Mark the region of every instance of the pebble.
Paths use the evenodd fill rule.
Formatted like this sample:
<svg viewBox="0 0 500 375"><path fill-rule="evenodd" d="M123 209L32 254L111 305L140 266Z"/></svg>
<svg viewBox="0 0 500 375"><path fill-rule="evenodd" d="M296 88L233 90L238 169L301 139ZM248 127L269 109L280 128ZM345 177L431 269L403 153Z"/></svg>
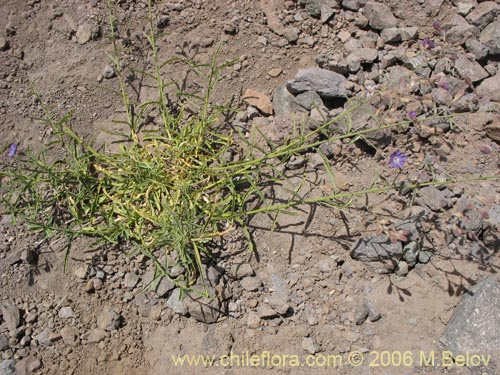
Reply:
<svg viewBox="0 0 500 375"><path fill-rule="evenodd" d="M3 320L5 323L9 331L14 331L18 326L20 324L21 318L20 310L15 306L10 304L2 304L2 310L1 308Z"/></svg>
<svg viewBox="0 0 500 375"><path fill-rule="evenodd" d="M110 79L114 77L115 76L115 72L114 68L109 65L106 65L103 69L101 74L103 78L108 79Z"/></svg>
<svg viewBox="0 0 500 375"><path fill-rule="evenodd" d="M236 263L238 264L233 264L231 267L231 273L235 279L241 279L245 277L253 276L256 274L255 273L252 267L249 263Z"/></svg>
<svg viewBox="0 0 500 375"><path fill-rule="evenodd" d="M100 328L96 328L89 331L85 333L82 337L85 340L90 343L96 343L100 342L109 335L108 334L104 329Z"/></svg>
<svg viewBox="0 0 500 375"><path fill-rule="evenodd" d="M261 303L257 308L257 314L260 319L272 319L279 316L279 314L268 305L264 303Z"/></svg>
<svg viewBox="0 0 500 375"><path fill-rule="evenodd" d="M365 303L362 303L354 308L353 312L354 322L357 326L363 324L368 317L369 312L367 307Z"/></svg>
<svg viewBox="0 0 500 375"><path fill-rule="evenodd" d="M261 287L262 283L260 279L256 277L244 277L240 282L243 289L249 292L253 292L258 290Z"/></svg>
<svg viewBox="0 0 500 375"><path fill-rule="evenodd" d="M42 365L41 361L32 355L30 355L25 358L24 358L16 364L15 369L16 367L16 375L31 375L42 367Z"/></svg>
<svg viewBox="0 0 500 375"><path fill-rule="evenodd" d="M259 316L256 312L250 311L248 314L246 323L249 328L253 328L254 329L259 327L260 326L260 322L261 320Z"/></svg>
<svg viewBox="0 0 500 375"><path fill-rule="evenodd" d="M62 307L59 311L58 315L60 318L65 319L71 318L75 316L73 311L71 307Z"/></svg>
<svg viewBox="0 0 500 375"><path fill-rule="evenodd" d="M111 307L107 306L103 310L97 317L97 325L98 327L107 331L114 331L121 327L122 319L120 315L114 311Z"/></svg>
<svg viewBox="0 0 500 375"><path fill-rule="evenodd" d="M79 329L76 327L65 327L60 330L60 334L65 344L72 346L73 346L77 345L80 341L79 336Z"/></svg>
<svg viewBox="0 0 500 375"><path fill-rule="evenodd" d="M369 318L371 322L374 322L379 320L380 318L381 320L381 315L375 307L370 301L365 301L365 306L367 307L368 311Z"/></svg>
<svg viewBox="0 0 500 375"><path fill-rule="evenodd" d="M139 282L139 277L136 273L132 272L128 272L124 277L123 286L128 289L133 289Z"/></svg>
<svg viewBox="0 0 500 375"><path fill-rule="evenodd" d="M38 341L38 343L43 346L48 346L52 345L57 341L61 339L61 336L53 331L51 328L45 328L41 333L33 337Z"/></svg>
<svg viewBox="0 0 500 375"><path fill-rule="evenodd" d="M258 91L251 89L247 89L242 97L242 100L249 105L256 107L260 111L264 114L268 115L272 114L272 105L271 101L268 96Z"/></svg>
<svg viewBox="0 0 500 375"><path fill-rule="evenodd" d="M306 337L304 338L303 338L301 343L302 349L312 355L318 352L318 347L312 337Z"/></svg>

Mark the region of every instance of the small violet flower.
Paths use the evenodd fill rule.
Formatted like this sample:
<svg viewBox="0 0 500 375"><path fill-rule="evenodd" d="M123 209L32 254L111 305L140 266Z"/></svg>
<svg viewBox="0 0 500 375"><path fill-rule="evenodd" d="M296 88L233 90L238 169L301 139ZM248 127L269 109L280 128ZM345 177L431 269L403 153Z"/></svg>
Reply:
<svg viewBox="0 0 500 375"><path fill-rule="evenodd" d="M17 149L17 144L13 143L12 143L9 148L8 155L8 157L13 158L15 156Z"/></svg>
<svg viewBox="0 0 500 375"><path fill-rule="evenodd" d="M416 111L411 111L407 113L408 118L410 118L412 120L416 119L417 115Z"/></svg>
<svg viewBox="0 0 500 375"><path fill-rule="evenodd" d="M396 150L395 152L390 155L390 166L394 168L403 168L407 160L408 156L400 151L401 150Z"/></svg>
<svg viewBox="0 0 500 375"><path fill-rule="evenodd" d="M438 84L438 87L442 88L447 91L449 91L449 83L442 81L441 80Z"/></svg>
<svg viewBox="0 0 500 375"><path fill-rule="evenodd" d="M428 38L424 38L422 41L422 46L426 49L430 50L434 48L435 48L435 42Z"/></svg>

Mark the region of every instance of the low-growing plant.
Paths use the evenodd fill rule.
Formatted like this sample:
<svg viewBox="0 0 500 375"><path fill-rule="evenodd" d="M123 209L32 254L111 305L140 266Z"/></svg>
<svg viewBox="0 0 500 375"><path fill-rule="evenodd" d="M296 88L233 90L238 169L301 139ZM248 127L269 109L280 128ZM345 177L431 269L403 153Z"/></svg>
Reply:
<svg viewBox="0 0 500 375"><path fill-rule="evenodd" d="M353 197L394 189L394 182L359 191L339 192L313 198L299 187L291 191L289 201L276 204L267 196L265 186L269 184L281 185L288 179L285 166L290 159L313 149L322 155L325 169L335 187L335 177L327 157L320 152L319 146L334 139L359 139L371 132L398 127L410 126L414 117L372 129L356 126L341 135L325 137L330 126L342 118L349 118L350 109L311 131L298 121L295 133L278 145L266 138L266 146L259 146L248 139L245 134L220 120L222 115L233 110L228 105L212 105L211 98L225 68L232 62L218 63L219 47L209 64L197 64L182 58L159 61L152 2L149 3L149 31L146 35L151 51L153 70L134 72L155 82L157 97L153 100L135 103L127 92L127 84L116 35L118 27L110 0L108 1L113 49L112 59L126 114L125 124L128 131L120 134L122 142L118 151L112 152L85 139L71 129L71 116L57 117L42 103L43 116L41 120L53 130L53 140L37 152L29 149L18 155L13 163L4 163L1 170L3 211L11 213L34 230L42 232L47 238L63 235L71 239L83 235L97 239L95 244L131 244L134 249L131 255L143 253L154 262L157 277L167 277L184 290L189 289L203 273L202 263L211 257L217 239L238 226L246 234L251 249L252 243L247 225L249 217L262 212L281 214L295 206L321 204L340 208L347 206ZM173 82L166 81L163 75L164 67L173 63L186 65L207 83L203 95L184 92ZM178 88L178 110L174 112L165 92L173 85ZM407 184L403 187L408 191L422 186L445 184L454 180ZM407 157L400 153L391 158L391 166L402 168ZM170 277L170 268L175 265L182 266L186 272L179 278ZM147 127L145 123L149 113L155 113L160 126ZM227 157L232 151L240 154L236 160ZM193 111L186 112L186 102ZM353 110L364 103L356 103Z"/></svg>

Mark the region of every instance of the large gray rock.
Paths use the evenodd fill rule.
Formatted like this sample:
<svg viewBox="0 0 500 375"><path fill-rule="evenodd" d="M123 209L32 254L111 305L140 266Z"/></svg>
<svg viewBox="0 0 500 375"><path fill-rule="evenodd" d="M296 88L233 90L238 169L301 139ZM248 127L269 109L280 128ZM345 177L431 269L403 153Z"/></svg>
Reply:
<svg viewBox="0 0 500 375"><path fill-rule="evenodd" d="M425 206L429 208L434 211L438 211L446 207L450 206L451 202L451 198L453 195L451 191L447 189L441 190L433 186L427 186L420 189L418 193L419 195L415 201L421 206Z"/></svg>
<svg viewBox="0 0 500 375"><path fill-rule="evenodd" d="M386 4L369 1L364 8L364 14L369 21L369 25L373 28L377 30L382 30L388 28L396 27L398 23L397 19L393 16L391 9Z"/></svg>
<svg viewBox="0 0 500 375"><path fill-rule="evenodd" d="M472 24L482 29L495 19L495 18L500 12L500 5L493 1L486 1L480 3L470 12L466 18Z"/></svg>
<svg viewBox="0 0 500 375"><path fill-rule="evenodd" d="M324 69L314 67L299 71L295 77L295 79L287 83L287 87L290 92L294 94L298 94L307 91L315 91L322 97L328 98L343 97L347 95L346 85L347 81L345 77L337 73Z"/></svg>
<svg viewBox="0 0 500 375"><path fill-rule="evenodd" d="M477 354L486 354L500 351L500 285L493 276L489 276L482 279L470 289L470 294L465 294L460 302L455 309L451 319L446 328L441 340L447 349L456 354L467 352Z"/></svg>
<svg viewBox="0 0 500 375"><path fill-rule="evenodd" d="M326 22L326 21L332 13L331 12L332 9L339 7L340 0L300 0L300 4L304 6L306 11L312 16L317 18L321 18L322 22Z"/></svg>
<svg viewBox="0 0 500 375"><path fill-rule="evenodd" d="M492 54L496 55L500 54L500 20L490 23L482 32L480 36L480 42L488 47L491 55Z"/></svg>
<svg viewBox="0 0 500 375"><path fill-rule="evenodd" d="M475 26L467 24L468 25L458 25L454 26L447 31L446 32L446 39L448 43L455 44L463 44L467 39L478 37L480 32L478 28Z"/></svg>
<svg viewBox="0 0 500 375"><path fill-rule="evenodd" d="M402 257L403 250L401 242L398 241L393 243L387 235L383 234L382 235L360 238L355 242L351 248L350 254L352 258L364 262L377 273L391 273L396 267L398 262Z"/></svg>

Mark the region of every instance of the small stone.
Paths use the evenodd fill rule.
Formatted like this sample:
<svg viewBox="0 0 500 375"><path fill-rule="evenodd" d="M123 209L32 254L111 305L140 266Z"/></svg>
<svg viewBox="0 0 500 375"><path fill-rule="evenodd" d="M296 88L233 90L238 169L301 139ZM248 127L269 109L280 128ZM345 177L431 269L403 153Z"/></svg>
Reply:
<svg viewBox="0 0 500 375"><path fill-rule="evenodd" d="M487 26L485 28L481 33L479 41L485 45L489 48L490 54L496 55L500 55L500 20L491 23Z"/></svg>
<svg viewBox="0 0 500 375"><path fill-rule="evenodd" d="M259 327L260 326L260 322L261 320L258 314L252 311L251 310L248 314L247 319L247 326L254 329Z"/></svg>
<svg viewBox="0 0 500 375"><path fill-rule="evenodd" d="M363 13L365 17L369 20L369 25L373 28L377 30L382 30L388 28L396 27L398 22L394 16L390 8L386 4L370 1L365 4Z"/></svg>
<svg viewBox="0 0 500 375"><path fill-rule="evenodd" d="M65 327L60 330L60 334L65 344L73 346L77 345L80 341L79 336L79 332L78 328L74 327Z"/></svg>
<svg viewBox="0 0 500 375"><path fill-rule="evenodd" d="M367 307L365 303L364 303L355 307L354 312L353 310L354 319L354 323L358 325L359 325L363 324L368 317L369 312Z"/></svg>
<svg viewBox="0 0 500 375"><path fill-rule="evenodd" d="M487 25L492 22L495 18L500 12L500 5L493 1L484 1L486 2L481 2L468 14L467 19L470 23L482 29Z"/></svg>
<svg viewBox="0 0 500 375"><path fill-rule="evenodd" d="M463 79L469 78L473 83L480 81L489 76L489 75L486 71L480 64L475 61L471 61L463 54L459 54L457 60L455 60L455 68Z"/></svg>
<svg viewBox="0 0 500 375"><path fill-rule="evenodd" d="M125 288L132 289L138 284L139 280L139 276L133 272L128 272L125 276L124 278L123 285Z"/></svg>
<svg viewBox="0 0 500 375"><path fill-rule="evenodd" d="M294 94L298 94L307 91L315 91L322 97L328 98L343 97L347 95L346 85L347 81L345 77L337 73L324 69L316 67L300 70L292 81L288 81L287 87L290 92Z"/></svg>
<svg viewBox="0 0 500 375"><path fill-rule="evenodd" d="M256 277L244 277L240 282L243 289L249 292L257 291L260 287L262 284L260 279Z"/></svg>
<svg viewBox="0 0 500 375"><path fill-rule="evenodd" d="M18 326L21 320L21 316L20 311L16 306L8 304L2 304L2 310L1 308L3 320L5 323L9 331L14 331Z"/></svg>
<svg viewBox="0 0 500 375"><path fill-rule="evenodd" d="M121 316L109 307L105 307L102 312L98 315L97 319L97 323L98 327L107 331L114 331L121 327Z"/></svg>
<svg viewBox="0 0 500 375"><path fill-rule="evenodd" d="M453 100L453 98L451 94L446 90L442 88L436 88L432 90L431 95L433 102L434 102L438 105L443 106L450 106Z"/></svg>
<svg viewBox="0 0 500 375"><path fill-rule="evenodd" d="M306 165L307 161L304 157L296 155L292 155L286 165L288 169L293 170L295 170L301 168Z"/></svg>
<svg viewBox="0 0 500 375"><path fill-rule="evenodd" d="M62 307L59 311L58 315L60 318L65 319L71 318L75 316L73 311L71 307Z"/></svg>
<svg viewBox="0 0 500 375"><path fill-rule="evenodd" d="M158 297L163 298L167 296L169 292L173 290L175 288L175 284L167 278L163 277L158 284L158 285L156 289L156 293Z"/></svg>
<svg viewBox="0 0 500 375"><path fill-rule="evenodd" d="M485 127L486 135L493 140L497 142L500 142L500 123L498 122L489 125Z"/></svg>
<svg viewBox="0 0 500 375"><path fill-rule="evenodd" d="M32 355L27 356L29 357L24 358L18 362L17 362L15 367L16 369L16 375L30 375L41 368L42 366L41 361ZM0 371L1 375L5 374Z"/></svg>
<svg viewBox="0 0 500 375"><path fill-rule="evenodd" d="M4 51L8 49L9 47L9 43L5 38L1 37L0 38L0 51Z"/></svg>
<svg viewBox="0 0 500 375"><path fill-rule="evenodd" d="M409 268L408 263L404 261L399 261L401 262L398 262L395 272L398 276L403 276L401 277L407 276L409 272Z"/></svg>
<svg viewBox="0 0 500 375"><path fill-rule="evenodd" d="M379 320L380 318L381 320L381 315L377 310L373 304L369 301L365 301L365 304L368 310L368 314L371 322L374 322Z"/></svg>
<svg viewBox="0 0 500 375"><path fill-rule="evenodd" d="M500 90L498 89L500 86L500 73L498 73L494 76L486 79L482 82L478 86L476 91L479 97L484 99L488 99L493 101L500 102Z"/></svg>
<svg viewBox="0 0 500 375"><path fill-rule="evenodd" d="M264 114L268 115L272 114L272 105L271 101L268 96L258 91L251 89L247 89L241 99L248 104L255 107Z"/></svg>
<svg viewBox="0 0 500 375"><path fill-rule="evenodd" d="M385 235L378 235L380 236L375 236L360 238L352 245L350 253L352 258L366 263L371 267L373 267L375 272L380 273L388 273L393 271L396 267L397 263L402 256L403 251L401 243L400 241L394 243Z"/></svg>
<svg viewBox="0 0 500 375"><path fill-rule="evenodd" d="M239 263L241 264L236 264L232 265L231 270L231 274L237 279L242 279L242 278L255 275L255 273L252 267L249 263Z"/></svg>
<svg viewBox="0 0 500 375"><path fill-rule="evenodd" d="M273 97L273 109L276 116L283 116L288 115L299 112L305 113L307 111L299 105L296 101L294 97L289 91L285 85L281 85L276 88Z"/></svg>
<svg viewBox="0 0 500 375"><path fill-rule="evenodd" d="M9 347L9 340L4 334L0 334L0 353Z"/></svg>
<svg viewBox="0 0 500 375"><path fill-rule="evenodd" d="M39 334L33 337L38 341L38 343L43 346L48 346L52 345L57 341L61 339L61 335L54 333L52 329L48 328L46 328Z"/></svg>
<svg viewBox="0 0 500 375"><path fill-rule="evenodd" d="M91 279L87 281L84 287L84 291L89 294L94 292L95 290L94 283L94 279Z"/></svg>
<svg viewBox="0 0 500 375"><path fill-rule="evenodd" d="M82 338L86 340L87 342L92 343L96 343L100 342L109 335L108 334L104 329L100 328L96 328L85 333Z"/></svg>
<svg viewBox="0 0 500 375"><path fill-rule="evenodd" d="M431 257L433 256L432 252L428 251L420 251L418 255L418 261L423 264L425 264L429 262Z"/></svg>
<svg viewBox="0 0 500 375"><path fill-rule="evenodd" d="M101 75L106 79L110 79L114 77L115 76L115 72L113 68L113 67L109 66L111 65L106 65L102 71Z"/></svg>
<svg viewBox="0 0 500 375"><path fill-rule="evenodd" d="M412 241L405 245L403 249L403 258L406 263L406 267L414 267L416 263L418 256L419 250L419 246L417 241ZM405 269L404 270L405 266L404 264L400 265L402 266L401 272L404 273ZM402 275L400 276L404 276L406 275ZM407 271L406 274L408 273Z"/></svg>
<svg viewBox="0 0 500 375"><path fill-rule="evenodd" d="M92 280L92 288L89 285L89 289L91 292L93 287L94 290L101 290L103 287L104 283L102 279L100 278L95 278L93 279Z"/></svg>
<svg viewBox="0 0 500 375"><path fill-rule="evenodd" d="M16 366L16 361L11 359L8 359L1 362L0 363L0 374L3 375L16 375L16 369L15 364Z"/></svg>
<svg viewBox="0 0 500 375"><path fill-rule="evenodd" d="M180 297L180 288L175 288L170 295L167 300L166 305L176 313L180 315L185 315L187 314L187 310L184 306Z"/></svg>
<svg viewBox="0 0 500 375"><path fill-rule="evenodd" d="M283 70L281 68L277 67L278 68L273 68L269 70L267 74L271 77L275 78L282 74Z"/></svg>
<svg viewBox="0 0 500 375"><path fill-rule="evenodd" d="M74 270L73 273L76 277L82 280L86 279L88 268L89 267L85 265L81 265Z"/></svg>
<svg viewBox="0 0 500 375"><path fill-rule="evenodd" d="M303 338L303 339L301 344L303 349L307 352L312 355L318 352L318 348L316 344L313 339L314 338L308 337Z"/></svg>
<svg viewBox="0 0 500 375"><path fill-rule="evenodd" d="M481 60L488 56L489 50L489 48L474 38L470 38L466 40L465 45L467 51L471 53L475 56L476 60Z"/></svg>
<svg viewBox="0 0 500 375"><path fill-rule="evenodd" d="M419 189L419 197L415 200L419 205L428 207L434 211L438 211L448 207L451 203L450 199L453 195L451 191L447 189L440 190L433 186L427 186Z"/></svg>
<svg viewBox="0 0 500 375"><path fill-rule="evenodd" d="M93 27L92 25L88 23L83 23L85 24L80 25L77 30L76 33L77 40L79 44L83 45L92 40L94 31L93 32Z"/></svg>
<svg viewBox="0 0 500 375"><path fill-rule="evenodd" d="M279 316L279 314L275 311L268 305L264 303L261 303L257 308L257 314L260 319L272 319Z"/></svg>

